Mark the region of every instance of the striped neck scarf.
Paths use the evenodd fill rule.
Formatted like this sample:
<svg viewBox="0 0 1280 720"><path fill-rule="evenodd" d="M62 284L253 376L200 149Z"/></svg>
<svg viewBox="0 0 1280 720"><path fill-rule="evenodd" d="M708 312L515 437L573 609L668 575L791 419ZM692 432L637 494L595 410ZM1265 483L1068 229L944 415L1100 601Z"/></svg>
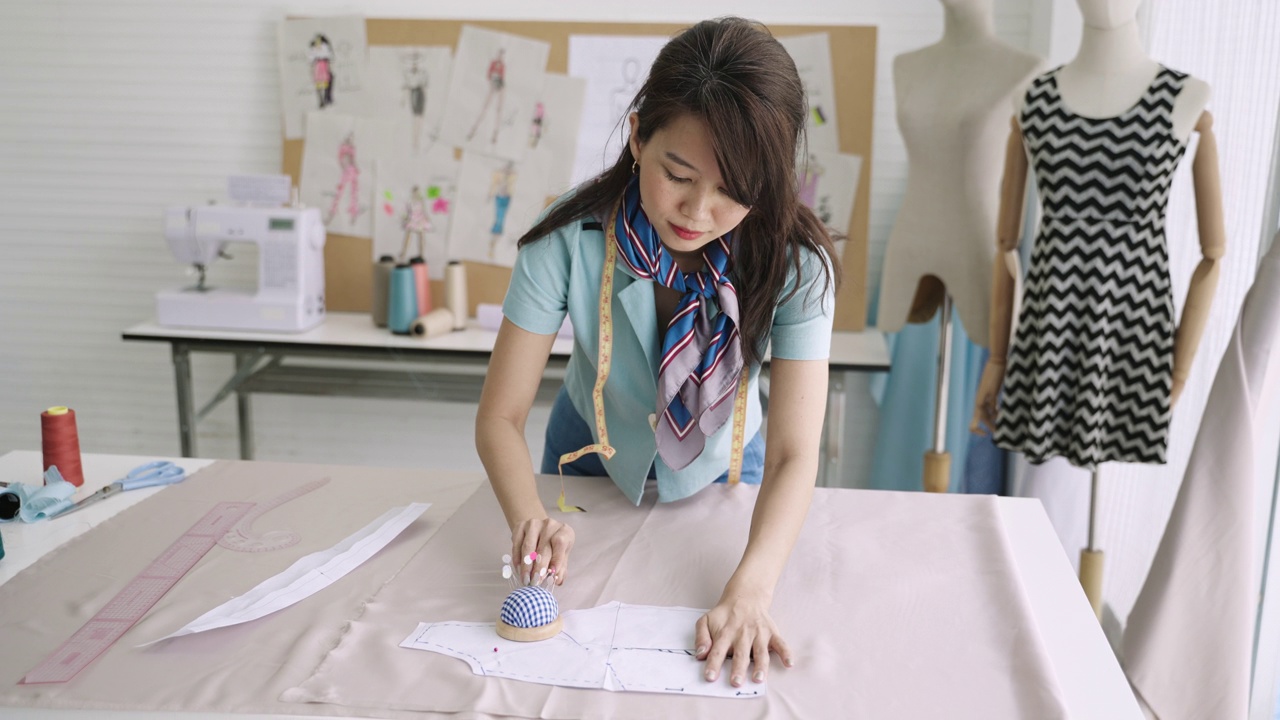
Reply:
<svg viewBox="0 0 1280 720"><path fill-rule="evenodd" d="M682 293L664 336L658 377L656 442L658 453L671 469L683 469L703 451L706 437L716 432L732 416L734 403L728 401L736 390L743 363L738 327L739 307L736 291L726 273L730 260L730 234L726 234L702 247L705 270L684 273L664 246L640 204L638 178L633 178L626 190L615 221L615 233L619 255L635 275ZM720 312L712 319L712 311L718 306Z"/></svg>

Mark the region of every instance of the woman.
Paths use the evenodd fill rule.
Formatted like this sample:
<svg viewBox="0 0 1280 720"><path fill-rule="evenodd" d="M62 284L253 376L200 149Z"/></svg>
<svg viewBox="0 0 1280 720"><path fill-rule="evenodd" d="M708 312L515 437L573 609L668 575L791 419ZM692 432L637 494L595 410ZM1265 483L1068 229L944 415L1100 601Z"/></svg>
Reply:
<svg viewBox="0 0 1280 720"><path fill-rule="evenodd" d="M803 139L806 100L793 60L765 29L739 18L699 22L666 44L630 107L630 140L614 166L557 202L522 240L477 418L477 448L512 531L513 557L538 552L529 574L551 573L563 584L575 535L570 525L548 516L537 495L523 427L557 330L567 312L574 326L575 348L549 423L542 470L595 475L607 475L637 504L648 478L655 478L659 501L678 500L730 475L761 484L744 555L717 604L696 625L696 645L708 681L717 679L726 656L733 655L731 683L741 685L754 658L753 681L764 681L773 649L789 667L793 658L769 615L772 593L806 515L818 466L819 439L825 405L833 298L839 272L829 234L797 197L794 162ZM769 441L758 434L761 414L756 380L764 350L772 342ZM733 414L745 419L735 444Z"/></svg>

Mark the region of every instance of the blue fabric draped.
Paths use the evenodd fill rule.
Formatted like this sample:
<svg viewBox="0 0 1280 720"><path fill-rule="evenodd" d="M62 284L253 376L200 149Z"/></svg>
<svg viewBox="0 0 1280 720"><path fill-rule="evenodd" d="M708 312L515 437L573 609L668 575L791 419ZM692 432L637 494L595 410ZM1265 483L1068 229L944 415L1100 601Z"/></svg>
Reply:
<svg viewBox="0 0 1280 720"><path fill-rule="evenodd" d="M875 446L870 484L872 488L890 490L922 490L924 452L932 448L939 341L939 312L929 323L910 325L890 337L891 371L874 383L872 389L880 408L879 429ZM1004 488L1004 454L986 437L970 433L969 426L977 390L988 352L970 341L957 314L953 312L952 321L951 374L946 423L946 449L951 455L951 492L1002 494Z"/></svg>

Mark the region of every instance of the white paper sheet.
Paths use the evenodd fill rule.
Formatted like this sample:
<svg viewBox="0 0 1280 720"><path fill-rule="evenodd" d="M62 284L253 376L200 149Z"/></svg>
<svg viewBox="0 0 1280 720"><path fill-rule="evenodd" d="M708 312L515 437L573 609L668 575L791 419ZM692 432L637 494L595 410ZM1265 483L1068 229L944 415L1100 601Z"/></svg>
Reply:
<svg viewBox="0 0 1280 720"><path fill-rule="evenodd" d="M408 127L364 117L314 112L308 115L305 141L301 166L300 197L305 204L319 208L328 232L368 238L372 236L373 228L371 205L373 198L375 159L387 156L390 149L406 146L409 140L399 132Z"/></svg>
<svg viewBox="0 0 1280 720"><path fill-rule="evenodd" d="M449 259L468 260L513 267L517 254L516 242L532 225L547 203L547 157L540 153L530 153L521 163L467 151L462 159L457 192L457 207L449 231Z"/></svg>
<svg viewBox="0 0 1280 720"><path fill-rule="evenodd" d="M801 163L797 170L800 200L815 212L822 223L844 235L848 234L860 177L862 160L861 156L849 154L816 152L811 152L806 163Z"/></svg>
<svg viewBox="0 0 1280 720"><path fill-rule="evenodd" d="M530 154L541 154L545 156L548 169L546 195L558 195L571 187L585 97L586 83L583 79L548 72L541 99L535 109L535 113L530 129Z"/></svg>
<svg viewBox="0 0 1280 720"><path fill-rule="evenodd" d="M476 675L500 677L557 686L633 692L651 692L733 698L764 697L768 683L747 682L739 689L729 683L729 673L724 671L716 682L707 682L703 677L704 663L694 658L695 623L705 611L691 608L630 605L614 601L592 609L563 611L564 630L553 638L538 642L524 643L505 640L496 634L493 623L440 622L420 624L400 647L431 651L464 660Z"/></svg>
<svg viewBox="0 0 1280 720"><path fill-rule="evenodd" d="M448 232L455 209L459 163L454 157L453 147L437 143L426 153L389 156L378 161L374 216L373 260L382 255L391 255L398 260L411 258L421 253L427 262L430 278L442 280L448 257Z"/></svg>
<svg viewBox="0 0 1280 720"><path fill-rule="evenodd" d="M792 57L805 88L809 105L809 110L806 126L809 148L815 151L833 153L839 151L838 125L829 36L826 32L778 38L780 42Z"/></svg>
<svg viewBox="0 0 1280 720"><path fill-rule="evenodd" d="M445 112L440 128L439 141L515 161L521 160L528 151L529 129L536 103L543 92L546 64L550 47L548 43L516 35L463 25L452 68Z"/></svg>
<svg viewBox="0 0 1280 720"><path fill-rule="evenodd" d="M410 146L404 150L417 153L426 150L438 133L448 92L453 51L447 46L374 46L369 48L365 79L365 101L360 113L368 117L400 122L409 125Z"/></svg>
<svg viewBox="0 0 1280 720"><path fill-rule="evenodd" d="M306 114L312 111L354 113L362 106L367 45L364 18L360 16L290 19L280 22L278 34L278 52L283 122L286 139L296 139L304 136Z"/></svg>
<svg viewBox="0 0 1280 720"><path fill-rule="evenodd" d="M616 161L628 132L624 120L628 107L648 75L650 67L668 38L657 36L598 36L572 35L569 39L568 75L586 80L586 93L572 182L576 184L596 176L607 166Z"/></svg>
<svg viewBox="0 0 1280 720"><path fill-rule="evenodd" d="M393 508L360 530L331 548L302 557L283 572L261 583L246 593L211 610L175 632L150 643L251 621L290 606L329 586L366 561L388 544L430 507L430 503L413 503L408 506Z"/></svg>

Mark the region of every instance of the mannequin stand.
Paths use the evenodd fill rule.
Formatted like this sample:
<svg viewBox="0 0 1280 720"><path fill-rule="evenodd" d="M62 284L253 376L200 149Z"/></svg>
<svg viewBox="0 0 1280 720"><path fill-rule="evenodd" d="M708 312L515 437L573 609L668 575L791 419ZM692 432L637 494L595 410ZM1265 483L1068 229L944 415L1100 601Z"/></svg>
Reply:
<svg viewBox="0 0 1280 720"><path fill-rule="evenodd" d="M1096 548L1095 541L1096 519L1096 503L1098 494L1100 471L1096 464L1091 472L1091 483L1087 547L1081 550L1079 570L1080 580L1086 595L1097 617L1101 620L1102 600L1102 588L1104 561L1104 553Z"/></svg>
<svg viewBox="0 0 1280 720"><path fill-rule="evenodd" d="M950 456L946 449L946 418L949 393L952 334L952 301L949 293L944 293L940 309L939 346L937 376L937 392L935 402L934 433L932 449L924 454L923 486L927 492L945 493L949 490L950 476Z"/></svg>

